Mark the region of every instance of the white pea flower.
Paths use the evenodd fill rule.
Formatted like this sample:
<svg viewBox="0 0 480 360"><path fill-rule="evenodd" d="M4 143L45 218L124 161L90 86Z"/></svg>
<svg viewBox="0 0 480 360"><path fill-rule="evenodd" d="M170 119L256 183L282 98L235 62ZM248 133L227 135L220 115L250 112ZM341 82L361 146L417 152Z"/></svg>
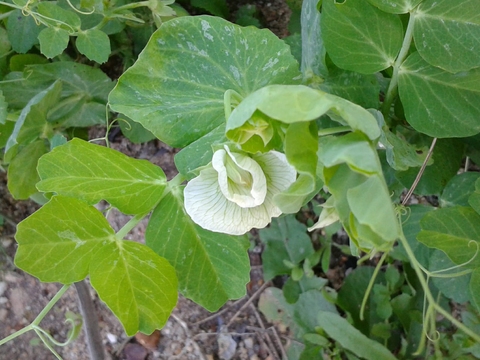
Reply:
<svg viewBox="0 0 480 360"><path fill-rule="evenodd" d="M271 218L281 215L281 210L273 203L273 197L289 187L296 179L296 171L287 161L285 155L275 151L249 156L245 154L232 151L225 144L224 149L217 150L214 154L212 162L200 171L200 175L189 182L184 191L184 202L186 211L195 223L208 230L235 235L241 235L254 228L263 228L270 223Z"/></svg>

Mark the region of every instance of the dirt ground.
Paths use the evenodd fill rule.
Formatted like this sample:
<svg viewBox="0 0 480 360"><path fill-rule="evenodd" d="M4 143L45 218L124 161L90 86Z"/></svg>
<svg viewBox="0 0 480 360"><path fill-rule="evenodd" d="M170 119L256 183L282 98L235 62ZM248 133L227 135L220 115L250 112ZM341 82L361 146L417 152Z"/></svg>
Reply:
<svg viewBox="0 0 480 360"><path fill-rule="evenodd" d="M270 284L264 284L261 263L261 246L257 246L250 252L251 266L251 281L247 287L247 297L227 303L219 312L212 314L182 296L165 327L150 336L138 335L132 338L127 337L121 325L90 287L91 296L94 300L101 336L107 359L143 360L148 359L191 360L236 359L264 359L273 360L281 358L284 347L288 345L288 335L264 321L256 306L259 296ZM5 218L0 230L0 340L30 324L61 287L60 284L44 283L16 268L13 261L16 249L14 237L15 225L37 209L38 205L29 201L16 201L11 198L6 185L6 174L0 171L0 214ZM112 147L132 157L146 159L162 167L168 178L172 178L176 171L173 162L174 150L156 140L142 145L132 144L120 135L112 139ZM56 358L40 341L34 332L30 331L0 347L0 360L22 360L26 359L47 360ZM262 22L281 38L288 35L287 27L290 11L283 0L262 1L229 1L233 15L240 5L254 2ZM70 326L64 323L66 312L79 313L77 293L73 285L44 319L40 325L58 341L65 341ZM90 358L83 330L78 339L65 347L54 347L64 360L86 360ZM119 228L129 219L118 213L111 212L108 219L114 228ZM131 240L142 241L146 222L136 227L128 236ZM92 138L100 137L103 130L99 133L91 133Z"/></svg>

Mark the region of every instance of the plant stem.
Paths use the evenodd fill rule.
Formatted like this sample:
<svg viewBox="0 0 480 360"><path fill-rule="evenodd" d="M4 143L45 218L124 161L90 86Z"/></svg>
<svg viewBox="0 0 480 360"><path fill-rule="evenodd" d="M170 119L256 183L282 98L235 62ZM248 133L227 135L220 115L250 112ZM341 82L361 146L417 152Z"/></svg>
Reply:
<svg viewBox="0 0 480 360"><path fill-rule="evenodd" d="M96 315L92 299L91 299L88 286L84 280L75 283L75 289L76 287L80 307L80 311L84 321L84 327L91 360L101 360L105 359L104 349L100 332L98 325L98 319Z"/></svg>
<svg viewBox="0 0 480 360"><path fill-rule="evenodd" d="M411 11L409 20L403 42L402 46L393 66L393 72L391 80L384 100L382 108L382 113L384 117L386 122L388 122L390 110L392 104L397 94L398 77L398 73L401 65L407 56L413 37L413 32L415 20L415 13Z"/></svg>
<svg viewBox="0 0 480 360"><path fill-rule="evenodd" d="M389 252L385 252L380 259L376 267L368 285L364 296L362 302L360 310L360 320L363 321L364 319L364 312L368 298L371 292L381 267L383 264Z"/></svg>
<svg viewBox="0 0 480 360"><path fill-rule="evenodd" d="M322 129L318 131L318 136L324 136L329 135L346 132L351 131L352 131L352 128L348 126L340 126L338 127L334 127L330 128Z"/></svg>
<svg viewBox="0 0 480 360"><path fill-rule="evenodd" d="M429 305L433 306L436 311L442 315L449 321L459 329L465 333L477 342L480 343L480 336L467 327L462 323L455 318L438 304L433 297L430 291L428 284L425 279L424 275L412 250L407 240L403 234L402 234L399 239L403 246L411 262L412 267L416 273L420 283L424 291L427 300Z"/></svg>
<svg viewBox="0 0 480 360"><path fill-rule="evenodd" d="M7 342L33 329L35 329L47 314L69 288L72 284L63 285L63 286L57 293L49 302L36 318L34 320L31 324L22 329L21 329L5 338L0 341L0 346Z"/></svg>
<svg viewBox="0 0 480 360"><path fill-rule="evenodd" d="M143 214L138 214L136 215L127 222L116 234L116 235L119 239L123 239L144 217L149 213L141 213Z"/></svg>

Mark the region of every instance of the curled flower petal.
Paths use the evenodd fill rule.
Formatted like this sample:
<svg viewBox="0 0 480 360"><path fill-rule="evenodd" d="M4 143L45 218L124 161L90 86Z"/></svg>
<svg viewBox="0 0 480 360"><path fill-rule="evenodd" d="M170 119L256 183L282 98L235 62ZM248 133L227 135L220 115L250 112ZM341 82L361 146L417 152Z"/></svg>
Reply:
<svg viewBox="0 0 480 360"><path fill-rule="evenodd" d="M264 202L267 191L266 179L261 167L258 163L248 156L238 153L232 153L226 145L224 150L219 150L215 152L212 161L212 166L218 173L218 183L223 194L227 199L236 203L242 207L254 207L260 205Z"/></svg>
<svg viewBox="0 0 480 360"><path fill-rule="evenodd" d="M296 180L296 171L287 161L284 154L272 151L267 153L249 156L231 151L227 148L215 152L212 163L201 171L199 176L188 183L184 191L184 199L185 209L195 223L208 230L235 235L241 235L254 228L262 228L269 224L272 218L280 215L282 211L273 203L273 196L288 188ZM266 186L266 190L262 196L262 189L264 182ZM251 206L260 199L262 203Z"/></svg>

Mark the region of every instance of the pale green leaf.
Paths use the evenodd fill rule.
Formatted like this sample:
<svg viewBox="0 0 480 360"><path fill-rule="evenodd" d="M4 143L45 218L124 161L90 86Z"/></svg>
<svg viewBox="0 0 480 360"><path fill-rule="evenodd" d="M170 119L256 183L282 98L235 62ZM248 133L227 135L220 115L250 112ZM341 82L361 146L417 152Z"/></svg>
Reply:
<svg viewBox="0 0 480 360"><path fill-rule="evenodd" d="M147 46L135 64L124 73L109 98L112 109L122 113L137 121L163 141L172 146L182 147L196 140L225 123L223 94L230 89L244 97L256 90L269 84L280 83L293 83L295 77L299 75L297 62L290 53L288 46L267 30L260 30L252 27L242 28L219 18L205 16L183 17L165 22L152 36Z"/></svg>
<svg viewBox="0 0 480 360"><path fill-rule="evenodd" d="M397 14L403 14L411 12L417 5L424 0L368 0L371 4L377 7L381 10L388 13Z"/></svg>
<svg viewBox="0 0 480 360"><path fill-rule="evenodd" d="M215 311L230 299L240 298L245 295L245 286L249 279L249 259L247 254L248 242L245 238L210 232L195 225L185 212L183 205L183 187L173 189L165 197L153 212L147 228L145 236L147 245L161 256L166 258L175 268L179 281L179 291L186 297L198 303L210 311Z"/></svg>
<svg viewBox="0 0 480 360"><path fill-rule="evenodd" d="M314 253L314 251L310 237L308 236L306 226L296 220L293 215L289 215L273 220L269 228L261 230L259 234L261 241L266 245L262 255L263 265L263 273L265 281L272 280L275 276L289 274L292 270L285 264L284 260L287 260L293 264L298 264L306 258Z"/></svg>
<svg viewBox="0 0 480 360"><path fill-rule="evenodd" d="M101 146L92 144L79 139L74 139L66 144L57 147L40 159L38 169L41 180L36 187L41 191L48 192L55 192L62 195L76 197L92 205L103 199L126 214L138 214L150 211L161 198L166 185L166 178L161 168L156 166L145 160L133 159L117 151Z"/></svg>
<svg viewBox="0 0 480 360"><path fill-rule="evenodd" d="M480 173L476 172L466 172L457 175L452 178L448 183L444 189L439 199L441 207L445 207L458 205L463 206L469 206L469 198L475 191L475 185L476 181L480 178Z"/></svg>
<svg viewBox="0 0 480 360"><path fill-rule="evenodd" d="M41 31L38 37L40 43L40 47L42 54L49 58L52 58L56 56L61 54L67 48L69 40L69 35L67 31L63 29L59 28L51 27L53 28L46 28Z"/></svg>
<svg viewBox="0 0 480 360"><path fill-rule="evenodd" d="M48 129L47 118L51 109L57 102L60 96L62 89L62 81L57 81L49 87L32 98L21 112L15 124L14 130L7 142L5 152L6 152L16 144L27 144L38 138L44 131Z"/></svg>
<svg viewBox="0 0 480 360"><path fill-rule="evenodd" d="M289 164L293 166L298 174L296 181L285 190L274 196L274 201L283 213L296 213L308 201L317 193L323 184L316 179L318 140L318 133L316 123L312 122L304 122L292 124L286 130L284 146L285 154Z"/></svg>
<svg viewBox="0 0 480 360"><path fill-rule="evenodd" d="M90 277L91 283L100 297L118 318L124 327L126 334L132 336L139 332L150 334L156 329L160 329L164 326L177 302L177 289L178 285L175 270L168 261L158 255L145 245L134 242L117 240L100 248L92 259L90 267Z"/></svg>
<svg viewBox="0 0 480 360"><path fill-rule="evenodd" d="M8 190L15 199L28 199L33 194L37 192L35 185L40 179L37 173L37 162L40 157L47 152L44 140L40 139L24 147L11 161L8 168Z"/></svg>
<svg viewBox="0 0 480 360"><path fill-rule="evenodd" d="M32 16L24 16L21 9L17 9L12 11L8 18L6 26L9 41L12 45L12 48L15 52L23 54L30 50L32 46L38 43L38 35L42 29L42 27L38 26Z"/></svg>
<svg viewBox="0 0 480 360"><path fill-rule="evenodd" d="M414 33L415 45L421 56L430 64L444 69L450 72L466 71L480 66L480 58L478 54L480 50L480 10L478 0L457 0L453 2L449 0L424 0L413 14L415 20Z"/></svg>
<svg viewBox="0 0 480 360"><path fill-rule="evenodd" d="M94 254L103 244L114 240L114 232L103 215L96 209L79 200L60 196L56 196L36 212L18 224L17 231L15 237L19 245L15 258L15 264L23 270L37 277L44 282L57 282L68 284L82 280L86 277Z"/></svg>
<svg viewBox="0 0 480 360"><path fill-rule="evenodd" d="M385 360L393 360L397 358L386 348L376 341L373 340L364 335L350 324L347 320L336 314L331 312L321 311L318 316L318 324L332 339L339 343L342 347L367 360L376 360L380 359Z"/></svg>
<svg viewBox="0 0 480 360"><path fill-rule="evenodd" d="M456 207L443 208L425 215L421 222L421 232L417 235L417 239L429 247L435 248L441 250L456 264L464 264L464 268L475 268L480 266L480 258L478 255L480 244L480 215L471 208L467 207L455 206Z"/></svg>
<svg viewBox="0 0 480 360"><path fill-rule="evenodd" d="M383 12L371 5L365 0L345 1L341 3L334 0L324 0L322 6L322 16L321 29L326 49L332 60L337 66L346 70L354 71L366 74L372 74L392 66L401 47L403 38L403 26L398 16Z"/></svg>
<svg viewBox="0 0 480 360"><path fill-rule="evenodd" d="M325 114L331 115L337 121L344 125L349 125L352 129L362 131L372 140L379 137L380 131L376 119L368 111L361 107L337 96L333 95L301 85L272 85L261 88L241 101L239 105L233 110L227 121L227 137L233 139L237 137L239 132L243 131L242 127L252 118L257 110L268 117L286 124L314 120Z"/></svg>
<svg viewBox="0 0 480 360"><path fill-rule="evenodd" d="M461 73L453 74L430 65L417 53L412 53L401 66L399 73L399 92L405 112L407 121L418 131L433 137L463 137L475 135L480 132L480 122L476 119L480 118L480 68Z"/></svg>
<svg viewBox="0 0 480 360"><path fill-rule="evenodd" d="M396 216L389 194L384 181L380 176L370 176L365 182L353 188L347 189L347 200L350 206L351 211L357 221L361 224L370 227L373 232L381 236L384 242L392 242L398 239L400 232L398 228Z"/></svg>
<svg viewBox="0 0 480 360"><path fill-rule="evenodd" d="M43 15L42 20L46 22L49 26L58 27L67 31L70 33L74 32L80 28L81 22L79 17L76 12L72 11L66 10L59 6L53 1L43 1L38 4L37 10L39 14Z"/></svg>
<svg viewBox="0 0 480 360"><path fill-rule="evenodd" d="M111 52L110 44L110 40L107 34L101 30L95 29L88 29L90 30L83 31L79 33L76 41L76 45L79 52L85 55L88 59L96 62L101 64L107 61Z"/></svg>

